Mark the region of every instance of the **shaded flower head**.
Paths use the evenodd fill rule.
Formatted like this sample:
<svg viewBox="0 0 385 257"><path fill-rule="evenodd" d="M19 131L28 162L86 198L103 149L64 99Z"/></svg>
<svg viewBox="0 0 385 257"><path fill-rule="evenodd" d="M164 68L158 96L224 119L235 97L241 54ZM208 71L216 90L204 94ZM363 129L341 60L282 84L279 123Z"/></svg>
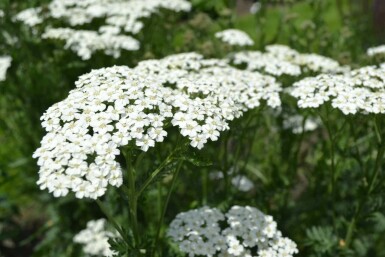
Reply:
<svg viewBox="0 0 385 257"><path fill-rule="evenodd" d="M87 223L87 228L83 230L76 234L73 240L76 243L82 244L84 253L94 256L100 256L109 257L116 256L117 253L110 249L110 245L107 241L111 238L114 238L118 236L117 233L114 233L108 230L106 226L106 219L100 219L98 220L92 220Z"/></svg>
<svg viewBox="0 0 385 257"><path fill-rule="evenodd" d="M316 108L330 101L333 108L341 110L344 114L369 113L385 113L385 73L384 69L373 66L368 66L355 70L343 75L332 75L323 74L316 77L309 77L293 84L291 95L298 99L298 106L301 108Z"/></svg>
<svg viewBox="0 0 385 257"><path fill-rule="evenodd" d="M292 256L298 252L296 244L290 239L283 237L272 217L265 214L253 207L249 207L233 206L226 214L222 214L218 209L206 207L192 210L178 214L169 226L168 235L179 247L181 251L193 256L197 255L202 256L270 256L277 257Z"/></svg>

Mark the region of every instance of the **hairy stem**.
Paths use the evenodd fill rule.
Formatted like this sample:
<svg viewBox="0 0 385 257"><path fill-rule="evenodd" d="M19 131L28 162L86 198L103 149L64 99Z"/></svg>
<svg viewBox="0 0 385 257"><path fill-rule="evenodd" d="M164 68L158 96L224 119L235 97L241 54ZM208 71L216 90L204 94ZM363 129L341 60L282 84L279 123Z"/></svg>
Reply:
<svg viewBox="0 0 385 257"><path fill-rule="evenodd" d="M152 172L151 174L145 181L138 191L136 195L136 197L139 197L144 191L164 168L169 164L170 164L173 159L173 156L174 152L173 152L159 165L157 169Z"/></svg>
<svg viewBox="0 0 385 257"><path fill-rule="evenodd" d="M333 132L331 127L329 113L329 109L327 109L326 112L326 118L322 115L320 115L322 121L326 128L328 135L328 142L327 142L330 154L331 163L330 168L330 182L328 190L329 191L331 206L332 215L333 219L333 225L335 229L335 209L334 202L336 198L335 186L336 180L336 175L335 148L336 144L335 139L335 135L333 135Z"/></svg>
<svg viewBox="0 0 385 257"><path fill-rule="evenodd" d="M166 199L163 206L161 215L159 221L157 229L157 231L154 246L151 256L154 256L155 252L156 252L159 241L161 234L161 230L164 219L168 206L174 187L183 163L183 161L179 161L179 162L176 168L167 194Z"/></svg>
<svg viewBox="0 0 385 257"><path fill-rule="evenodd" d="M137 213L137 201L138 199L136 193L136 187L135 183L136 177L136 173L134 167L132 166L130 153L128 153L124 156L126 157L127 167L128 193L129 205L129 210L131 227L134 239L134 246L137 247L140 245L140 240L138 228Z"/></svg>

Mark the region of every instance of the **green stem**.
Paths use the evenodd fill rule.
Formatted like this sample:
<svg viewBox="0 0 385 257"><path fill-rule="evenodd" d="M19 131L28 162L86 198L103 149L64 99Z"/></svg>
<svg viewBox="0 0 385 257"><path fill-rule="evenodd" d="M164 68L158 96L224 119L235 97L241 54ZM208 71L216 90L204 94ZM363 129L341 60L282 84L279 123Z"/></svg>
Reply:
<svg viewBox="0 0 385 257"><path fill-rule="evenodd" d="M354 215L349 225L347 233L345 238L346 246L348 248L352 240L355 227L360 214L367 199L372 192L376 181L378 176L381 169L385 151L385 144L382 136L379 133L379 138L380 144L377 153L373 174L368 185L366 194L362 197L357 207ZM375 121L376 127L378 127L377 120Z"/></svg>
<svg viewBox="0 0 385 257"><path fill-rule="evenodd" d="M258 131L257 128L255 128L252 134L250 143L246 153L245 156L243 164L240 169L241 170L242 170L246 169L249 162L251 158L250 159L251 155L254 145L256 136L257 136Z"/></svg>
<svg viewBox="0 0 385 257"><path fill-rule="evenodd" d="M151 173L151 174L146 180L140 188L137 193L136 195L138 198L151 183L157 176L162 170L164 168L173 160L172 154L173 156L174 152L173 152L163 161L155 171Z"/></svg>
<svg viewBox="0 0 385 257"><path fill-rule="evenodd" d="M351 119L349 119L350 127L352 136L354 141L353 142L352 149L353 147L356 153L353 156L356 160L361 170L362 170L364 174L364 178L368 178L367 173L368 172L365 166L359 147L360 143L358 140L358 134L356 133L355 124L353 120ZM346 143L350 143L349 141Z"/></svg>
<svg viewBox="0 0 385 257"><path fill-rule="evenodd" d="M168 191L165 202L164 203L160 219L158 225L156 237L153 250L151 256L154 256L158 246L161 233L161 230L164 219L166 212L171 196L173 189L175 185L176 181L181 169L183 162L184 161L179 161L179 162L175 170L175 172L172 179L171 184Z"/></svg>
<svg viewBox="0 0 385 257"><path fill-rule="evenodd" d="M320 115L323 122L326 128L328 135L329 140L328 142L328 146L330 151L331 167L330 165L331 179L331 186L330 191L332 192L334 191L335 177L335 142L334 137L332 134L332 130L330 125L329 116L328 114L326 117L326 118L321 115Z"/></svg>
<svg viewBox="0 0 385 257"><path fill-rule="evenodd" d="M121 228L117 223L113 217L107 209L99 199L96 199L96 202L101 210L107 218L108 220L114 227L118 232L123 239L128 243L128 239L127 237Z"/></svg>
<svg viewBox="0 0 385 257"><path fill-rule="evenodd" d="M321 119L325 126L327 130L329 140L328 141L328 146L330 153L331 164L330 167L330 186L328 190L329 191L331 206L332 215L333 219L333 225L335 229L335 209L334 202L336 198L335 193L336 174L335 159L335 136L333 136L330 121L329 113L329 109L327 109L326 112L326 117L321 116L320 114Z"/></svg>
<svg viewBox="0 0 385 257"><path fill-rule="evenodd" d="M203 205L207 205L208 185L208 171L206 170L203 171L202 182L202 203Z"/></svg>
<svg viewBox="0 0 385 257"><path fill-rule="evenodd" d="M305 137L305 125L307 120L307 116L304 116L301 126L302 130L298 140L297 139L297 144L295 150L292 154L292 156L288 159L292 161L288 164L288 171L289 181L288 188L290 188L291 187L298 170L298 164L299 156L304 137ZM285 210L287 210L289 205L290 191L291 190L286 190L285 196L284 209Z"/></svg>
<svg viewBox="0 0 385 257"><path fill-rule="evenodd" d="M129 208L131 227L134 239L134 246L137 248L140 244L137 216L137 201L138 199L136 193L136 186L135 184L136 176L134 168L131 162L132 162L131 157L129 152L125 156L126 158L127 170L128 190Z"/></svg>

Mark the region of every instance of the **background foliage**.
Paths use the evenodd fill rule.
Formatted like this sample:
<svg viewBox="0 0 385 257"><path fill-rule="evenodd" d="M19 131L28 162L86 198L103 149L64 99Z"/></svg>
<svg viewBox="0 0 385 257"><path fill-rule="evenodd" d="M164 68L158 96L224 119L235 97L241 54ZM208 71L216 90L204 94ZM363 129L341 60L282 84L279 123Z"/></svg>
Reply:
<svg viewBox="0 0 385 257"><path fill-rule="evenodd" d="M39 118L48 107L66 97L78 76L97 68L118 65L134 66L141 59L158 58L180 52L197 51L208 57L223 57L232 50L213 39L213 33L231 26L245 31L257 42L253 49L262 49L269 44L286 44L299 51L323 54L354 67L374 62L364 55L368 47L384 43L385 38L375 18L377 9L373 7L374 1L360 0L323 0L261 1L261 10L255 14L244 11L236 1L216 0L192 0L193 11L186 14L161 13L148 20L144 30L140 32L141 50L124 54L118 59L98 54L88 61L82 61L72 52L63 49L62 44L41 40L28 28L11 20L13 15L28 7L39 6L47 2L43 0L19 1L2 0L0 6L7 14L0 22L0 54L12 55L13 61L5 82L0 85L0 257L25 256L82 256L80 247L72 243L73 235L83 228L88 220L103 217L96 204L87 200L78 201L71 197L56 199L36 186L38 168L31 156L43 135ZM371 196L367 197L365 189L368 182L361 172L374 166L376 138L373 132L373 119L356 116L348 120L336 111L331 113L332 135L336 142L336 157L339 168L336 190L331 199L327 194L330 189L330 175L327 171L330 163L327 127L323 126L313 132L296 135L282 128L282 116L265 111L247 131L242 123L233 122L231 132L222 135L219 144L225 142L229 160L221 160L211 146L200 155L214 163L195 172L196 166L185 163L165 220L166 224L181 211L207 204L223 207L238 204L253 205L274 216L284 234L298 243L301 256L385 256L385 182L383 173ZM209 171L234 168L247 175L254 181L255 189L247 194L228 186L229 180L213 181L208 178ZM154 185L143 200L142 221L159 212L159 195L165 197L166 192ZM110 201L109 210L119 210L119 201L112 190L107 196ZM293 99L287 99L288 109L306 116L318 114L296 110ZM356 220L351 244L347 245L347 231L352 219ZM172 249L163 248L163 256L174 256ZM169 184L167 172L160 183ZM201 156L193 160L203 162ZM149 233L156 228L149 226ZM239 140L225 140L232 137Z"/></svg>

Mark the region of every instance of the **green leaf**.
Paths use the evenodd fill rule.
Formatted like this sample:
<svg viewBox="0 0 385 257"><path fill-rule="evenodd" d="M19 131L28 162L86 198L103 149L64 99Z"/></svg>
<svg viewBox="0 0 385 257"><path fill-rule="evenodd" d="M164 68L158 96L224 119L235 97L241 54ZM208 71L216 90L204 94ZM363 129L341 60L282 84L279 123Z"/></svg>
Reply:
<svg viewBox="0 0 385 257"><path fill-rule="evenodd" d="M307 239L305 241L305 245L308 246L314 250L314 252L324 254L333 252L333 251L338 244L338 238L333 234L333 230L332 228L327 226L328 227L310 227L312 228L306 230Z"/></svg>
<svg viewBox="0 0 385 257"><path fill-rule="evenodd" d="M370 221L374 223L374 227L377 232L381 232L385 231L385 215L379 212L374 212L369 219Z"/></svg>

